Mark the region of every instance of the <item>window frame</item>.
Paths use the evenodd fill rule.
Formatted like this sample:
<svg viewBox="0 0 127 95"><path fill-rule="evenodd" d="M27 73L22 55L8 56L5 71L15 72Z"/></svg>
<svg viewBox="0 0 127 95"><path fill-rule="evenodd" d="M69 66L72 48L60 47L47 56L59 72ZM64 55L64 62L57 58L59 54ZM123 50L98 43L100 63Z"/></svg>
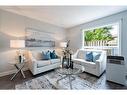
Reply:
<svg viewBox="0 0 127 95"><path fill-rule="evenodd" d="M109 24L102 25L88 28L86 29L82 29L82 47L83 49L90 48L88 49L93 48L100 49L113 48L113 47L118 48L118 55L121 55L121 33L122 29L121 31L122 27L121 29L122 24L122 20L114 22L113 22ZM85 31L92 30L93 29L100 28L108 26L113 26L114 25L118 25L118 41L117 46L85 46L85 42L84 44L85 40L84 38L85 34Z"/></svg>

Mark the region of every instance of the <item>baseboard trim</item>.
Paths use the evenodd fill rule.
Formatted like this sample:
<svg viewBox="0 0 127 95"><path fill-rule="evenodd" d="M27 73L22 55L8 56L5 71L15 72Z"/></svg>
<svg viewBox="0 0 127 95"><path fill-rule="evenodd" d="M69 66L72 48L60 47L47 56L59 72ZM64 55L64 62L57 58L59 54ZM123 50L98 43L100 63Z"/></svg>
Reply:
<svg viewBox="0 0 127 95"><path fill-rule="evenodd" d="M12 70L0 73L0 77L12 74L16 72L18 70L14 69L16 70ZM28 69L28 68L24 68L23 71L29 70Z"/></svg>

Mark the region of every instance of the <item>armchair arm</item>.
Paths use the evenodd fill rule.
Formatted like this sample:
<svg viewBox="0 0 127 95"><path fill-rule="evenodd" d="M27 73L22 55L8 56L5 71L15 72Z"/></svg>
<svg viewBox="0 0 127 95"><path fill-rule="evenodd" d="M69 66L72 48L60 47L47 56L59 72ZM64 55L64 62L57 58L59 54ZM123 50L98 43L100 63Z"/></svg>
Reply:
<svg viewBox="0 0 127 95"><path fill-rule="evenodd" d="M77 58L78 50L72 55L72 59Z"/></svg>
<svg viewBox="0 0 127 95"><path fill-rule="evenodd" d="M96 62L95 62L98 67L99 65L99 68L102 63L102 61L100 60L96 60Z"/></svg>
<svg viewBox="0 0 127 95"><path fill-rule="evenodd" d="M102 63L102 60L96 60L96 63Z"/></svg>
<svg viewBox="0 0 127 95"><path fill-rule="evenodd" d="M96 66L99 74L100 74L104 71L106 67L105 64L106 64L105 60L96 60Z"/></svg>

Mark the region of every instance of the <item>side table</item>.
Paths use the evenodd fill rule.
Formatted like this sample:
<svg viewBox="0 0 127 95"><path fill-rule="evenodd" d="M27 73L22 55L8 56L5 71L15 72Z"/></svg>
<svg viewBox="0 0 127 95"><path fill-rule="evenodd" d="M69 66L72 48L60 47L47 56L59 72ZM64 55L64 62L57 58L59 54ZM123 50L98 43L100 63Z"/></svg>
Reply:
<svg viewBox="0 0 127 95"><path fill-rule="evenodd" d="M13 65L16 67L17 71L11 78L12 81L20 71L23 76L23 78L25 78L25 74L24 74L23 70L22 70L25 65L26 62L22 62L24 63L17 63Z"/></svg>

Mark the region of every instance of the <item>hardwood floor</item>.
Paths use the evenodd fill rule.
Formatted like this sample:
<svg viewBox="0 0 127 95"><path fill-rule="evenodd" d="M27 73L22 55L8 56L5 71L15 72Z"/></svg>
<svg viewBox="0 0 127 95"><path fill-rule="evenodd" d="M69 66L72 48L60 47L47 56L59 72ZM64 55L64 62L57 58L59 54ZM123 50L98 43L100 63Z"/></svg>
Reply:
<svg viewBox="0 0 127 95"><path fill-rule="evenodd" d="M13 75L13 74L1 77L0 78L0 89L15 89L15 85L18 84L22 83L28 80L30 80L37 77L41 76L49 72L41 73L43 74L39 74L35 76L31 75L33 74L28 70L24 72L24 73L26 77L27 78L23 78L23 77L20 72L13 80L10 80Z"/></svg>
<svg viewBox="0 0 127 95"><path fill-rule="evenodd" d="M15 89L15 85L18 84L23 83L25 81L30 80L37 77L41 76L48 73L49 72L50 72L50 71L43 73L39 74L35 76L32 75L30 71L26 71L24 72L26 77L25 80L21 74L19 74L14 78L15 79L11 81L10 78L14 75L9 75L1 77L0 78L0 89ZM127 89L127 87L125 87L125 86L110 82L105 81L106 85L108 85L108 89L123 89L123 90Z"/></svg>

